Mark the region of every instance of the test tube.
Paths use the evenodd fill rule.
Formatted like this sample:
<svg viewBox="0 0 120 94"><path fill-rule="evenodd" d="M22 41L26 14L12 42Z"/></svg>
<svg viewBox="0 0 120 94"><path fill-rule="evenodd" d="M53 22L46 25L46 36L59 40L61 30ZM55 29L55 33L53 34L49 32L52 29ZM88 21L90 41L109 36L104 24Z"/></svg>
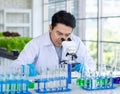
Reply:
<svg viewBox="0 0 120 94"><path fill-rule="evenodd" d="M21 93L22 91L22 72L21 68L23 67L20 66L16 66L15 70L16 70L17 73L16 74L17 83L16 84L16 89L17 93Z"/></svg>
<svg viewBox="0 0 120 94"><path fill-rule="evenodd" d="M51 87L51 91L55 91L55 67L52 67L51 70L51 83L52 83Z"/></svg>
<svg viewBox="0 0 120 94"><path fill-rule="evenodd" d="M81 77L80 82L80 86L83 87L85 82L83 77L82 79Z"/></svg>
<svg viewBox="0 0 120 94"><path fill-rule="evenodd" d="M60 90L63 89L62 83L63 85L62 81L63 79L62 72L62 65L64 64L59 64L59 88Z"/></svg>
<svg viewBox="0 0 120 94"><path fill-rule="evenodd" d="M60 74L59 69L59 65L56 65L55 68L54 72L55 70L55 81L54 79L55 85L55 87L58 91L59 87L59 79L58 81Z"/></svg>
<svg viewBox="0 0 120 94"><path fill-rule="evenodd" d="M10 84L11 82L10 87L11 94L15 94L16 88L16 83L15 76L15 72L13 71L15 71L13 67L12 69L10 65L11 72L10 75L10 82L11 80Z"/></svg>
<svg viewBox="0 0 120 94"><path fill-rule="evenodd" d="M24 65L23 67L22 65L22 71L24 68L24 71L22 73L23 78L22 87L22 92L24 93L28 93L28 89L27 84L29 73L29 69L28 65Z"/></svg>
<svg viewBox="0 0 120 94"><path fill-rule="evenodd" d="M4 72L5 70L5 75L4 73L5 79L5 93L8 94L9 94L10 90L10 69L7 62L4 63L6 63L4 67L5 68Z"/></svg>
<svg viewBox="0 0 120 94"><path fill-rule="evenodd" d="M91 75L90 70L87 74L86 72L85 81L85 86L83 86L87 89L91 89L91 82L92 80L90 76Z"/></svg>
<svg viewBox="0 0 120 94"><path fill-rule="evenodd" d="M40 67L39 72L39 77L40 81L38 89L41 91L44 91L44 81L43 83L44 79L44 73L43 75L44 71L44 68L42 67Z"/></svg>
<svg viewBox="0 0 120 94"><path fill-rule="evenodd" d="M49 87L51 87L50 74L50 68L48 67L46 67L46 81L47 79L46 84L46 90L49 91L52 89Z"/></svg>
<svg viewBox="0 0 120 94"><path fill-rule="evenodd" d="M106 88L113 88L113 78L109 75L107 75L106 78L106 82L105 85L106 83Z"/></svg>
<svg viewBox="0 0 120 94"><path fill-rule="evenodd" d="M62 73L62 78L64 78L61 83L62 83L61 86L62 84L62 89L66 89L66 79L69 79L67 78L68 76L67 72L68 74L68 68L67 64L63 64L61 65Z"/></svg>
<svg viewBox="0 0 120 94"><path fill-rule="evenodd" d="M105 88L105 77L102 76L101 79L101 83L100 81L101 87L101 88Z"/></svg>
<svg viewBox="0 0 120 94"><path fill-rule="evenodd" d="M96 70L95 72L91 72L91 75L90 76L92 81L91 85L92 83L92 87L90 88L95 89L99 88L97 87L99 82L98 76Z"/></svg>

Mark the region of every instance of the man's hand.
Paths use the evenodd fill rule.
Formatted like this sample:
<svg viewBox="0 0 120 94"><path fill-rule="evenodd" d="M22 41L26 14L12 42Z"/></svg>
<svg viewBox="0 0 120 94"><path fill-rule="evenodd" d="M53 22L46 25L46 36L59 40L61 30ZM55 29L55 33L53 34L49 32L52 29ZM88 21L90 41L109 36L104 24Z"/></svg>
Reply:
<svg viewBox="0 0 120 94"><path fill-rule="evenodd" d="M75 64L73 68L73 70L83 74L85 73L85 68L83 64L79 63L77 64Z"/></svg>
<svg viewBox="0 0 120 94"><path fill-rule="evenodd" d="M36 76L37 74L36 70L35 69L33 64L28 64L29 72L29 76Z"/></svg>

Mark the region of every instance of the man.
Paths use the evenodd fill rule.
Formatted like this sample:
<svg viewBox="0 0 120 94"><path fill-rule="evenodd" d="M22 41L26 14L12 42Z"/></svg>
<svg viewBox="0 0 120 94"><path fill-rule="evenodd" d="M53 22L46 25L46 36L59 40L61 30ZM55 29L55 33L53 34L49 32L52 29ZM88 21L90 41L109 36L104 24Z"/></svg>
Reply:
<svg viewBox="0 0 120 94"><path fill-rule="evenodd" d="M82 42L79 37L78 37L73 34L72 35L73 29L74 29L76 25L76 21L74 16L71 14L65 11L59 11L53 15L52 18L52 22L50 26L49 27L49 31L51 32L48 32L31 40L24 48L21 52L19 56L15 61L16 63L21 64L27 64L31 63L35 65L34 66L36 70L39 74L40 70L40 68L45 67L51 67L55 66L59 64L61 60L62 50L62 39L67 40L68 40L68 38L75 42L77 50L76 53L77 57L76 62L81 63L82 61L86 65L86 69L89 70L95 71L96 67L92 60L92 59L89 55L86 49L86 48Z"/></svg>

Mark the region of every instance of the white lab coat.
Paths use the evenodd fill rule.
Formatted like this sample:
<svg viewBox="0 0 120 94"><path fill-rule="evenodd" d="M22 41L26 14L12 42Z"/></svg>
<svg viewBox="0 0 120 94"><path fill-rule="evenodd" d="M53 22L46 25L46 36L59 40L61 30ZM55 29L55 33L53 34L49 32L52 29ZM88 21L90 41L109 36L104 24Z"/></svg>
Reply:
<svg viewBox="0 0 120 94"><path fill-rule="evenodd" d="M33 63L35 66L36 71L39 72L39 69L42 67L53 67L57 65L58 65L59 60L58 57L57 53L53 44L50 39L49 32L45 33L44 35L40 36L37 37L33 39L28 43L26 45L22 51L21 52L19 56L14 62L17 64L26 64ZM80 39L80 38L72 34L70 35L72 36L70 36L72 40L76 43L77 51L77 58L76 62L81 62L79 63L83 62L83 58L86 59L85 62L86 68L89 69L93 70L93 72L96 68L95 64L92 59L89 55L86 49L86 48Z"/></svg>

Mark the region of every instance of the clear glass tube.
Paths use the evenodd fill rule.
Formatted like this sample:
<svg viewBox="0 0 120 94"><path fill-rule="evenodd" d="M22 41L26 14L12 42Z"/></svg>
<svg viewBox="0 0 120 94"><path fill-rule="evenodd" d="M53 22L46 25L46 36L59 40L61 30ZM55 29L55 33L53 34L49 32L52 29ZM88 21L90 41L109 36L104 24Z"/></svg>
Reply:
<svg viewBox="0 0 120 94"><path fill-rule="evenodd" d="M21 71L22 73L21 74L23 75L21 75L23 78L23 82L21 83L22 85L22 91L23 93L27 93L28 92L27 87L27 82L26 81L28 80L29 74L29 66L27 65L25 65L21 67ZM23 69L25 71L22 71Z"/></svg>

